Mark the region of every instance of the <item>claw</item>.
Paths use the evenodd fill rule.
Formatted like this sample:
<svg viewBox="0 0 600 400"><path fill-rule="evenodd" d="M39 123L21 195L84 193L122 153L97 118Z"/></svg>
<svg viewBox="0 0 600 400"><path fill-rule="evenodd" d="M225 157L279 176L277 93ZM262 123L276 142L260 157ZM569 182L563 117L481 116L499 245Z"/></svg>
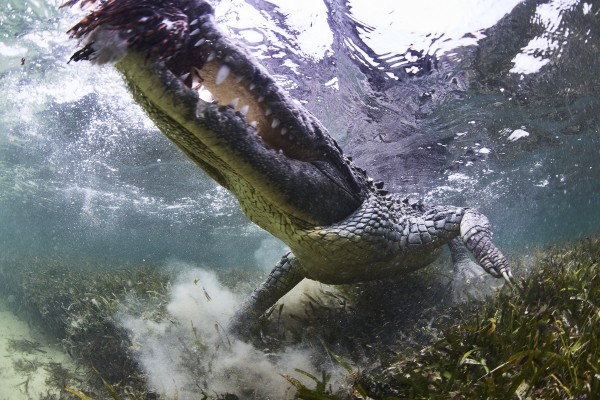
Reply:
<svg viewBox="0 0 600 400"><path fill-rule="evenodd" d="M502 276L508 285L512 286L512 274L509 270L508 272L504 270L502 271L501 272Z"/></svg>
<svg viewBox="0 0 600 400"><path fill-rule="evenodd" d="M495 278L499 278L501 277L501 273L496 270L497 269L491 268L485 271L491 275Z"/></svg>

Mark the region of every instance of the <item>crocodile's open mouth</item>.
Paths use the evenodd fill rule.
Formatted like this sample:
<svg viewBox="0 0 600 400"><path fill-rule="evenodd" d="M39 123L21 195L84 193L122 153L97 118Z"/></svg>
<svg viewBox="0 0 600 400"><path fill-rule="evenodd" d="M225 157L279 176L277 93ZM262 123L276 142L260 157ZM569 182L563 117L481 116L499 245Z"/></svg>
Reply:
<svg viewBox="0 0 600 400"><path fill-rule="evenodd" d="M284 152L288 157L305 161L320 159L318 153L302 137L310 126L302 126L306 122L310 125L312 121L299 121L297 113L290 109L294 107L272 82L270 77L257 63L247 63L248 54L242 49L234 45L220 31L213 22L211 5L203 1L110 0L101 2L94 0L70 0L62 6L71 6L79 2L83 8L98 3L98 7L69 31L72 36L86 39L86 45L72 56L73 61L88 59L99 63L116 62L130 49L141 51L152 62L159 61L190 90L194 90L199 95L199 106L212 104L228 108L244 119L249 131L257 135L272 149Z"/></svg>
<svg viewBox="0 0 600 400"><path fill-rule="evenodd" d="M90 60L97 63L115 62L118 69L123 73L133 95L159 127L182 151L222 185L228 188L242 201L249 191L259 193L271 204L300 219L315 224L330 223L346 216L360 205L366 196L365 175L353 167L319 121L283 91L264 68L240 46L233 42L216 26L212 7L204 0L69 0L63 6L97 6L69 31L71 36L84 40L83 47L72 56L71 61ZM246 189L239 189L242 181L247 182Z"/></svg>

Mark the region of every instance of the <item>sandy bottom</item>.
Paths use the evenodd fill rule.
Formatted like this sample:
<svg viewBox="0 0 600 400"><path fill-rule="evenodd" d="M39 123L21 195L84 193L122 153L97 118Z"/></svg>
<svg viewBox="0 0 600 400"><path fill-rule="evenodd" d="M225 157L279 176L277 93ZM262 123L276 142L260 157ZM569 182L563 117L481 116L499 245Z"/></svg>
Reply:
<svg viewBox="0 0 600 400"><path fill-rule="evenodd" d="M53 394L57 396L68 378L73 379L76 375L76 367L67 354L63 353L59 343L55 342L29 326L26 322L18 318L7 309L5 300L0 299L0 400L42 399Z"/></svg>

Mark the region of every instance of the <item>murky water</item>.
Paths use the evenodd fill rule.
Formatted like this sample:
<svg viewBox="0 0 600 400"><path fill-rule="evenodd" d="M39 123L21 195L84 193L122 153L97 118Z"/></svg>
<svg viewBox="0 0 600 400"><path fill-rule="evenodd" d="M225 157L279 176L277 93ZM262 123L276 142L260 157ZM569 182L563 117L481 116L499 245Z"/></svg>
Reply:
<svg viewBox="0 0 600 400"><path fill-rule="evenodd" d="M383 179L396 191L419 194L429 202L475 206L491 218L497 243L509 252L524 253L531 247L600 233L600 30L600 4L594 1L560 0L537 2L466 0L455 2L429 0L427 4L395 1L337 0L285 1L237 0L215 2L219 20L273 71L278 81L320 118L344 149L376 179ZM213 268L239 266L271 268L284 247L245 219L233 198L200 171L157 131L128 95L117 73L109 67L92 68L86 63L66 64L75 46L65 33L78 16L70 10L58 10L58 0L4 0L0 5L0 231L0 259L17 255L72 257L102 261L162 262L174 258Z"/></svg>

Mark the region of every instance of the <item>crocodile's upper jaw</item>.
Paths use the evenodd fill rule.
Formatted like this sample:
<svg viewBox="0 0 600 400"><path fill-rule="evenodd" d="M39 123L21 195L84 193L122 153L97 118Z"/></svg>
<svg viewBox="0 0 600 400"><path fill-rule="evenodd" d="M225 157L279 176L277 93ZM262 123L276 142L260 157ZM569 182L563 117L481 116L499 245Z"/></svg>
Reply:
<svg viewBox="0 0 600 400"><path fill-rule="evenodd" d="M73 36L87 38L87 44L73 56L73 60L89 59L100 63L119 60L115 65L122 73L134 96L165 135L219 183L234 193L251 220L282 238L281 224L273 225L277 219L301 226L327 225L344 218L360 206L369 191L366 176L345 159L340 149L316 118L282 92L267 72L242 49L224 36L214 24L212 9L205 1L162 0L107 0L69 31ZM93 3L93 0L71 0L66 5Z"/></svg>

